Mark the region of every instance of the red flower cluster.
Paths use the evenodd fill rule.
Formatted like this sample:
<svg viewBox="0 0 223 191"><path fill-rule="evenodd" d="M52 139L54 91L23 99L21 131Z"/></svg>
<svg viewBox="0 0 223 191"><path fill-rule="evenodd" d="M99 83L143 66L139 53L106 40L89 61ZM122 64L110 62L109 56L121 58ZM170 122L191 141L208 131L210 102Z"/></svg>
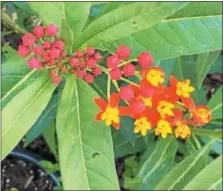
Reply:
<svg viewBox="0 0 223 191"><path fill-rule="evenodd" d="M164 138L166 138L168 134L175 134L175 136L184 139L191 135L191 128L188 126L199 126L207 124L211 119L211 113L209 108L204 105L196 106L190 95L195 89L190 84L190 80L179 81L171 74L168 86L163 86L165 74L161 67L151 66L154 58L147 52L143 52L138 56L137 61L141 68L139 72L141 77L139 84L131 83L125 86L120 87L120 91L117 93L112 93L111 99L116 99L115 104L111 104L111 100L107 103L105 100L98 98L95 99L96 104L100 107L101 111L97 115L95 119L98 120L104 120L108 126L109 125L113 124L115 128L119 128L120 116L129 116L134 119L135 123L134 133L141 133L144 137L148 130L154 129L157 136L159 135ZM120 59L129 58L130 54L130 49L124 46L120 46L116 52L116 54L107 58L107 66L111 69L110 74L112 79L120 79L120 75L113 71L121 71L118 68L120 64ZM126 106L119 107L119 100L122 99L128 104ZM128 61L123 64L123 68L127 65ZM186 115L189 111L189 117ZM114 76L112 72L116 73Z"/></svg>
<svg viewBox="0 0 223 191"><path fill-rule="evenodd" d="M28 57L28 64L31 69L36 69L49 68L49 74L51 77L54 84L59 84L61 81L63 76L69 72L71 72L83 79L88 83L92 83L95 77L101 74L101 70L96 64L100 61L101 57L100 53L96 52L93 47L87 47L85 51L77 50L72 57L67 56L67 54L64 50L65 46L65 42L61 39L56 37L59 30L58 26L51 24L45 27L43 27L38 25L33 29L32 33L26 33L22 38L22 44L18 48L18 54L23 57Z"/></svg>

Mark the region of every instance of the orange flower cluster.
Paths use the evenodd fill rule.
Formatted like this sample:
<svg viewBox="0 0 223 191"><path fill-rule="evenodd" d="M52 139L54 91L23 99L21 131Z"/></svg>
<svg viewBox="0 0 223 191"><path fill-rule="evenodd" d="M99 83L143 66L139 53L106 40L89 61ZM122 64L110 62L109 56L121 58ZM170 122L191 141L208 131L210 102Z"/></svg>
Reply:
<svg viewBox="0 0 223 191"><path fill-rule="evenodd" d="M172 75L169 77L169 86L164 86L164 79L165 75L163 70L159 67L151 66L151 60L152 56L147 52L143 52L138 57L138 63L141 67L140 73L140 80L139 84L130 84L120 87L119 93L112 93L108 102L105 100L97 97L94 102L100 107L100 112L96 115L95 120L104 120L107 126L113 125L116 129L120 129L120 116L129 116L134 119L134 133L141 133L141 135L145 136L149 130L154 129L155 135L165 138L170 134L174 134L178 138L185 139L191 135L191 127L201 126L207 124L212 118L210 110L206 105L202 105L196 106L195 103L191 97L191 93L195 90L190 84L190 79L180 81ZM127 106L120 106L120 100L124 100Z"/></svg>

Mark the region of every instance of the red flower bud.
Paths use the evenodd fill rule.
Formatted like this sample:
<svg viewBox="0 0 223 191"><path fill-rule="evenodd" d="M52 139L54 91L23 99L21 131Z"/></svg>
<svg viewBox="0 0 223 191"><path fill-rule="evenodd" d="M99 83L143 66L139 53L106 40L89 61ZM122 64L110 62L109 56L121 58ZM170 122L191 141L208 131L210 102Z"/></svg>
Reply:
<svg viewBox="0 0 223 191"><path fill-rule="evenodd" d="M64 49L65 46L65 42L63 40L59 39L57 40L53 43L53 47L57 48L58 49L62 49L60 50Z"/></svg>
<svg viewBox="0 0 223 191"><path fill-rule="evenodd" d="M55 65L55 61L52 59L53 60L49 60L47 63L48 66L54 66Z"/></svg>
<svg viewBox="0 0 223 191"><path fill-rule="evenodd" d="M61 57L65 57L66 56L66 52L65 51L61 51Z"/></svg>
<svg viewBox="0 0 223 191"><path fill-rule="evenodd" d="M124 86L120 88L120 97L124 100L129 101L134 97L134 93L131 87L129 86Z"/></svg>
<svg viewBox="0 0 223 191"><path fill-rule="evenodd" d="M43 49L41 45L36 45L38 46L34 47L34 54L37 56L41 56L41 55L43 51Z"/></svg>
<svg viewBox="0 0 223 191"><path fill-rule="evenodd" d="M67 72L68 74L68 69L66 67L62 67L61 70L61 72L66 74Z"/></svg>
<svg viewBox="0 0 223 191"><path fill-rule="evenodd" d="M89 58L87 62L86 62L88 67L90 68L94 68L96 65L96 60L95 60L91 58L90 59Z"/></svg>
<svg viewBox="0 0 223 191"><path fill-rule="evenodd" d="M135 69L136 69L135 65L131 64L132 63L127 63L122 69L122 70L124 74L124 76L128 77L129 76L134 76L135 74Z"/></svg>
<svg viewBox="0 0 223 191"><path fill-rule="evenodd" d="M43 46L45 50L49 50L51 48L52 44L50 41L44 41Z"/></svg>
<svg viewBox="0 0 223 191"><path fill-rule="evenodd" d="M45 30L48 37L49 36L56 36L59 30L60 29L56 26L52 24L49 24L46 28Z"/></svg>
<svg viewBox="0 0 223 191"><path fill-rule="evenodd" d="M85 62L79 62L79 67L82 69L84 69L86 66Z"/></svg>
<svg viewBox="0 0 223 191"><path fill-rule="evenodd" d="M95 49L92 47L87 47L86 51L88 55L89 56L93 55L95 53Z"/></svg>
<svg viewBox="0 0 223 191"><path fill-rule="evenodd" d="M108 56L106 59L107 67L113 69L117 68L120 63L120 59L115 55L111 55L113 56Z"/></svg>
<svg viewBox="0 0 223 191"><path fill-rule="evenodd" d="M87 73L84 77L84 80L88 83L93 83L94 81L94 76L91 74Z"/></svg>
<svg viewBox="0 0 223 191"><path fill-rule="evenodd" d="M152 65L153 61L153 59L152 55L151 55L147 52L142 52L138 57L138 61L139 65L143 68L148 68Z"/></svg>
<svg viewBox="0 0 223 191"><path fill-rule="evenodd" d="M128 47L124 45L120 45L117 50L116 52L117 56L121 59L125 59L129 58L131 53L131 49Z"/></svg>
<svg viewBox="0 0 223 191"><path fill-rule="evenodd" d="M51 59L56 59L60 57L61 50L56 48L52 48L50 51L50 55Z"/></svg>
<svg viewBox="0 0 223 191"><path fill-rule="evenodd" d="M79 51L76 51L74 55L79 58L83 57L83 55L84 55L82 51L78 50Z"/></svg>
<svg viewBox="0 0 223 191"><path fill-rule="evenodd" d="M37 37L35 38L38 38L44 37L44 28L41 26L37 25L33 30L33 34Z"/></svg>
<svg viewBox="0 0 223 191"><path fill-rule="evenodd" d="M98 67L95 67L93 70L93 72L95 76L98 76L102 74L102 70Z"/></svg>
<svg viewBox="0 0 223 191"><path fill-rule="evenodd" d="M134 116L135 115L142 113L146 108L146 107L143 101L135 99L131 101L129 105L130 110Z"/></svg>
<svg viewBox="0 0 223 191"><path fill-rule="evenodd" d="M68 60L69 64L74 67L77 67L79 62L77 58L72 58Z"/></svg>
<svg viewBox="0 0 223 191"><path fill-rule="evenodd" d="M112 80L120 80L120 79L122 75L122 71L119 69L114 69L109 72L109 73Z"/></svg>
<svg viewBox="0 0 223 191"><path fill-rule="evenodd" d="M49 61L51 59L50 54L49 52L43 52L41 57L42 57L44 61Z"/></svg>
<svg viewBox="0 0 223 191"><path fill-rule="evenodd" d="M96 52L94 55L94 59L97 61L100 61L102 57L100 53Z"/></svg>
<svg viewBox="0 0 223 191"><path fill-rule="evenodd" d="M53 83L57 85L58 84L60 83L62 79L61 76L57 75L53 76L52 79Z"/></svg>
<svg viewBox="0 0 223 191"><path fill-rule="evenodd" d="M52 77L56 76L57 74L56 70L52 69L54 70L50 70L49 73L49 75Z"/></svg>
<svg viewBox="0 0 223 191"><path fill-rule="evenodd" d="M42 68L42 65L38 59L34 57L32 57L29 61L28 59L28 64L31 69L37 69Z"/></svg>
<svg viewBox="0 0 223 191"><path fill-rule="evenodd" d="M77 76L83 79L86 74L87 73L83 70L80 70L76 72Z"/></svg>
<svg viewBox="0 0 223 191"><path fill-rule="evenodd" d="M30 33L26 33L22 38L23 45L26 46L33 46L35 44L36 38L35 36Z"/></svg>
<svg viewBox="0 0 223 191"><path fill-rule="evenodd" d="M22 57L27 57L30 53L30 51L28 47L21 45L19 45L18 50L18 55L20 55Z"/></svg>

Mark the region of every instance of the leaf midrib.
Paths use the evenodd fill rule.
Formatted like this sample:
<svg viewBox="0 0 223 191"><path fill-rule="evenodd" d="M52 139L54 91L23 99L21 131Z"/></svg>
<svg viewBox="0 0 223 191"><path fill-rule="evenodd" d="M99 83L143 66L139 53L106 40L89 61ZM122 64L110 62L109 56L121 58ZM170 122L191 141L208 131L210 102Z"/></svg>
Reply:
<svg viewBox="0 0 223 191"><path fill-rule="evenodd" d="M74 81L75 85L75 91L74 91L76 99L77 116L77 121L78 129L80 140L80 145L81 149L80 147L82 157L84 160L82 160L83 162L84 169L87 182L88 191L89 189L90 191L90 187L89 180L87 174L87 170L85 162L85 156L84 155L82 137L81 126L80 122L81 124L80 117L80 110L79 99L78 88L77 79L76 77Z"/></svg>
<svg viewBox="0 0 223 191"><path fill-rule="evenodd" d="M3 131L2 135L2 139L4 136L11 128L26 111L30 106L36 99L41 93L45 88L47 85L48 87L49 81L51 84L51 80L49 79L43 87L39 90L37 94L35 94L35 95L30 101L24 108L13 122L5 131Z"/></svg>
<svg viewBox="0 0 223 191"><path fill-rule="evenodd" d="M204 153L208 150L210 146L213 142L213 140L212 140L204 147L206 148L202 148L204 149L199 153L195 159L183 173L174 181L174 183L166 190L170 190L174 188L174 187L183 177L193 166L203 154Z"/></svg>

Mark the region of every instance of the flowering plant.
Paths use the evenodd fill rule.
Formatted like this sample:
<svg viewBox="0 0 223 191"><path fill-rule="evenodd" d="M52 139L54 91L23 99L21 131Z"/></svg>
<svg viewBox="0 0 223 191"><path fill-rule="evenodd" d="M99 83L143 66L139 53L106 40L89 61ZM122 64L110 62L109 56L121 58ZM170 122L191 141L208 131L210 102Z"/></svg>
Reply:
<svg viewBox="0 0 223 191"><path fill-rule="evenodd" d="M203 81L211 68L220 57L220 52L222 48L220 29L221 18L218 9L207 12L208 6L218 7L218 3L196 3L200 11L198 15L194 15L194 3L181 2L109 3L101 7L90 3L68 2L48 3L41 7L43 3L30 2L29 6L37 12L41 21L29 31L22 30L21 42L17 50L17 59L21 61L20 66L24 67L22 79L16 82L3 94L2 103L2 118L3 122L2 143L2 160L12 150L26 134L26 140L32 141L47 128L51 127L57 138L55 154L59 156L60 169L64 190L99 189L119 190L119 185L115 169L114 158L125 156L138 153L140 162L136 162L137 154L126 159L123 187L130 189L207 189L219 182L219 175L213 178L213 182L202 187L195 183L200 175L219 164L221 157L210 163L206 160L212 144L222 139L222 130L209 125L219 123L222 118L220 97L222 93L221 86L207 103L205 96ZM178 176L168 181L161 171L168 173L167 177ZM204 165L192 170L200 159ZM10 64L3 64L6 73ZM8 24L10 19L7 15L3 15ZM174 160L181 155L182 162ZM97 9L100 13L93 13L93 8ZM45 9L50 10L49 14L45 15ZM186 169L183 164L187 164L190 168ZM6 81L3 86L7 85Z"/></svg>

